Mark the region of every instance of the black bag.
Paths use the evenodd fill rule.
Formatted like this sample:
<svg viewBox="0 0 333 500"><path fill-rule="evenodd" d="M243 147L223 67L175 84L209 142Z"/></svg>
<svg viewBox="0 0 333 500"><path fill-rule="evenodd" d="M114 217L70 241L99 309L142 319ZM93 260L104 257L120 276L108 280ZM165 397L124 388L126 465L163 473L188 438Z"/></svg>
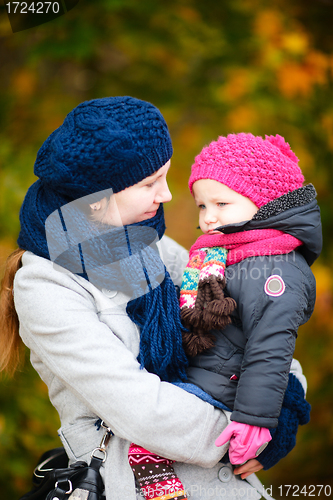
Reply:
<svg viewBox="0 0 333 500"><path fill-rule="evenodd" d="M103 479L100 474L99 470L106 457L106 453L105 448L112 432L108 427L106 433L103 438L100 447L93 450L90 465L83 461L78 461L68 466L68 458L64 448L57 448L50 450L42 455L36 468L33 473L33 489L21 497L20 500L105 500ZM103 453L103 459L94 454L98 451Z"/></svg>

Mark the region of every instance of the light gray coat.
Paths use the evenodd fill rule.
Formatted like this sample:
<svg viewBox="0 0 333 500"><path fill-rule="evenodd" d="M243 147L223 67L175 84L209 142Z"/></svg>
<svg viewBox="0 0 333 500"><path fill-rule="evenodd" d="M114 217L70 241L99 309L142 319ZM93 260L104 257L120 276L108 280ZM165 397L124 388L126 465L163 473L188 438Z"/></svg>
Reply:
<svg viewBox="0 0 333 500"><path fill-rule="evenodd" d="M229 467L218 462L226 451L226 446L218 448L213 444L229 421L228 415L175 386L140 368L137 358L139 350L139 330L126 314L126 298L123 294L108 290L101 291L84 279L54 265L49 261L26 251L22 259L23 265L16 275L14 285L14 300L20 323L20 335L31 351L31 362L48 387L50 399L60 416L61 424L59 434L71 461L79 459L89 461L91 452L100 442L103 430L97 431L94 423L99 416L109 425L115 434L108 447L108 456L103 468L107 500L135 500L137 496L134 477L127 459L129 445L132 441L154 452L176 461L175 469L193 500L214 499L260 498L261 484L253 474L250 479L256 488L234 476ZM187 261L187 252L168 237L163 237L159 244L162 257L175 283L180 284L183 269Z"/></svg>

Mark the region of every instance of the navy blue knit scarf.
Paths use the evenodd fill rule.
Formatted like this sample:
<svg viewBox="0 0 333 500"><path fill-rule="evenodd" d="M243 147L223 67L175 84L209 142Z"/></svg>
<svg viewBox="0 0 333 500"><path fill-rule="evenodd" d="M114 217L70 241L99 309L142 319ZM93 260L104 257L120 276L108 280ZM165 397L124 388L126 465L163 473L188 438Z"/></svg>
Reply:
<svg viewBox="0 0 333 500"><path fill-rule="evenodd" d="M186 380L187 359L182 346L182 332L184 328L180 322L179 305L175 287L159 255L156 243L163 235L165 231L164 213L162 204L154 218L145 221L122 227L114 227L92 222L87 215L71 203L60 208L57 194L50 192L50 188L37 181L29 190L21 210L21 231L18 241L20 247L50 260L68 270L86 279L99 288L122 291L130 297L126 310L130 318L140 328L140 350L138 359L142 367L158 375L164 381ZM48 207L52 206L50 199L54 199L52 215L42 214L35 208L44 204L39 202L44 196L48 196ZM86 240L83 235L91 235Z"/></svg>

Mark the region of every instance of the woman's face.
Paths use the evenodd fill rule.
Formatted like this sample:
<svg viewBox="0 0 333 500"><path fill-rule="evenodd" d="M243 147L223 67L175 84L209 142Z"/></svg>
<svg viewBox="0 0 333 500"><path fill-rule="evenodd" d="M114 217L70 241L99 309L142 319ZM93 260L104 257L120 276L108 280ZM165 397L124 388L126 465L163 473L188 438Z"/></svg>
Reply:
<svg viewBox="0 0 333 500"><path fill-rule="evenodd" d="M94 218L105 224L109 224L115 226L120 226L127 225L143 221L154 217L161 203L165 203L171 200L172 196L169 190L166 178L170 165L170 159L166 164L153 174L134 185L129 187L118 193L113 194L108 201L106 197L99 202L90 205Z"/></svg>

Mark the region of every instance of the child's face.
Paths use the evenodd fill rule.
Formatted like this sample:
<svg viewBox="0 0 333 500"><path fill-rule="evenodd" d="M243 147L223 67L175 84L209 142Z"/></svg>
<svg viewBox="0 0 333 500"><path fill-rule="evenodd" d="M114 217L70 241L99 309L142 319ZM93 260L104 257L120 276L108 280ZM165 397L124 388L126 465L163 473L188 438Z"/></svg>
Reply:
<svg viewBox="0 0 333 500"><path fill-rule="evenodd" d="M200 210L199 215L199 224L202 231L206 234L214 234L220 232L215 230L217 227L249 220L252 219L253 215L258 211L258 207L248 198L239 194L225 185L217 181L209 179L197 180L193 185L193 192L195 201Z"/></svg>

